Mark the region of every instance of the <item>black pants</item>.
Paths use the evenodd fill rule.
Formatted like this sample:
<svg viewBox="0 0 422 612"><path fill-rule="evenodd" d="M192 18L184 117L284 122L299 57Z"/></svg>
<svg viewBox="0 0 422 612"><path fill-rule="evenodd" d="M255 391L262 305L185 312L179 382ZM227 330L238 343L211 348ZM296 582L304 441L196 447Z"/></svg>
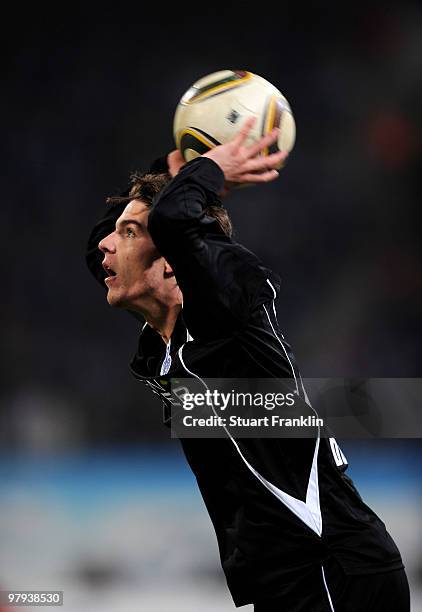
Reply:
<svg viewBox="0 0 422 612"><path fill-rule="evenodd" d="M287 595L279 598L256 601L254 607L254 612L410 612L410 596L407 578L404 570L395 570L377 574L355 575L346 575L336 561L331 560L324 563L324 571L318 567L302 581L293 586Z"/></svg>

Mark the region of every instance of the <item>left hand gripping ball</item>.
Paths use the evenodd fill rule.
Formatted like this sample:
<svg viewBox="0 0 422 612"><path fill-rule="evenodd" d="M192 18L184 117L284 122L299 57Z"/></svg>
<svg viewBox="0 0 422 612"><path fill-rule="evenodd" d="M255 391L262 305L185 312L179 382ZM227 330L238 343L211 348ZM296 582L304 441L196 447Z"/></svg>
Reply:
<svg viewBox="0 0 422 612"><path fill-rule="evenodd" d="M270 147L263 150L262 155L267 155L281 150L290 152L295 144L296 128L291 108L287 100L280 91L265 79L251 72L225 70L210 74L196 81L181 98L175 111L173 129L176 145L187 161L205 153L217 145L226 143L236 135L247 118L253 116L257 119L245 144L250 144L269 132L275 127L281 128L278 141Z"/></svg>

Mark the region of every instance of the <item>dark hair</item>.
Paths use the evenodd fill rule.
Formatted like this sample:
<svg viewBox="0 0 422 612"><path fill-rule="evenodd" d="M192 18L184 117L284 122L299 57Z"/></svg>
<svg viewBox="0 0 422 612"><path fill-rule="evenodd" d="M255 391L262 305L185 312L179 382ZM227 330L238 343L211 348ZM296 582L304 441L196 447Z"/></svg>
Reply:
<svg viewBox="0 0 422 612"><path fill-rule="evenodd" d="M172 179L171 175L167 173L158 174L134 172L130 177L131 186L128 190L126 195L114 197L108 197L105 201L109 204L117 204L128 203L134 199L140 200L149 207L151 206L155 197ZM222 206L217 204L209 205L204 211L207 216L216 220L223 233L228 236L232 236L233 230L231 221L227 212Z"/></svg>
<svg viewBox="0 0 422 612"><path fill-rule="evenodd" d="M106 201L109 204L117 204L128 203L134 199L139 199L149 207L151 206L154 198L171 180L171 176L168 173L158 174L133 172L130 177L131 187L126 191L127 195L125 195L114 197L108 197Z"/></svg>

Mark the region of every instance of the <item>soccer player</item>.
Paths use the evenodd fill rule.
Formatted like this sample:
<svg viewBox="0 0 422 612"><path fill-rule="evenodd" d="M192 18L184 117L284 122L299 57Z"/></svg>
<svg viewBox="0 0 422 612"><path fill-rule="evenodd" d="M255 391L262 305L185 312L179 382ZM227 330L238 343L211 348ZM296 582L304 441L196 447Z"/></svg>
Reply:
<svg viewBox="0 0 422 612"><path fill-rule="evenodd" d="M207 378L272 378L289 380L292 390L305 405L308 401L294 357L279 327L274 304L279 292L279 278L262 264L256 256L230 237L230 222L219 197L235 183L263 183L274 180L285 155L280 152L264 157L257 154L277 140L276 130L248 147L245 143L253 122L249 120L230 143L218 146L186 164L176 150L154 164L149 174L133 176L131 188L109 207L90 235L87 257L89 267L98 280L107 287L108 304L129 310L144 321L137 353L131 362L131 373L163 398L167 422L173 417L165 380L193 377L197 383ZM409 590L400 553L381 520L363 501L346 473L347 462L335 440L320 436L319 429L313 438L235 438L230 435L215 439L180 438L183 450L194 473L216 533L222 565L236 607L253 602L255 612L378 612L404 612L409 610Z"/></svg>

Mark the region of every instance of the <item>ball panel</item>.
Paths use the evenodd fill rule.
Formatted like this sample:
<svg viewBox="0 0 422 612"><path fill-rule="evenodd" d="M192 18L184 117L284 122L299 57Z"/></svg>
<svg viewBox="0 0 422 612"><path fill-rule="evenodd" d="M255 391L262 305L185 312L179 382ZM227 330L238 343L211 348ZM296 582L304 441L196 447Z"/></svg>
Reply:
<svg viewBox="0 0 422 612"><path fill-rule="evenodd" d="M200 153L190 148L188 148L183 151L184 159L188 162L200 156Z"/></svg>
<svg viewBox="0 0 422 612"><path fill-rule="evenodd" d="M222 144L201 130L193 128L187 128L182 130L181 129L177 137L177 145L187 162L194 157L205 153L217 145ZM192 157L192 151L196 151L197 155Z"/></svg>
<svg viewBox="0 0 422 612"><path fill-rule="evenodd" d="M200 87L194 85L185 93L180 102L180 104L191 104L201 102L210 97L221 94L228 90L242 85L252 78L252 73L238 71L237 72L233 72L229 75L217 80L212 79L211 82L205 84Z"/></svg>
<svg viewBox="0 0 422 612"><path fill-rule="evenodd" d="M265 135L270 133L273 128L279 124L280 120L280 115L281 111L276 96L270 96L267 101L262 119L262 123L261 136L265 136ZM262 151L261 155L268 155L271 153L276 153L278 150L278 146L276 142L270 147L266 147Z"/></svg>
<svg viewBox="0 0 422 612"><path fill-rule="evenodd" d="M204 76L197 80L192 86L196 88L201 88L213 82L227 78L233 74L234 70L220 70L222 71L217 71Z"/></svg>
<svg viewBox="0 0 422 612"><path fill-rule="evenodd" d="M284 110L281 115L280 124L279 123L280 131L278 142L278 149L290 152L293 148L295 143L296 137L296 127L294 117L290 111Z"/></svg>
<svg viewBox="0 0 422 612"><path fill-rule="evenodd" d="M231 91L226 91L222 102L220 97L216 98L212 97L197 105L183 106L179 105L176 111L173 129L177 146L178 140L178 135L183 130L189 128L194 128L210 136L220 143L226 142L236 134L246 118L254 114L244 108L240 101L238 88ZM256 138L255 127L248 140L251 144Z"/></svg>

